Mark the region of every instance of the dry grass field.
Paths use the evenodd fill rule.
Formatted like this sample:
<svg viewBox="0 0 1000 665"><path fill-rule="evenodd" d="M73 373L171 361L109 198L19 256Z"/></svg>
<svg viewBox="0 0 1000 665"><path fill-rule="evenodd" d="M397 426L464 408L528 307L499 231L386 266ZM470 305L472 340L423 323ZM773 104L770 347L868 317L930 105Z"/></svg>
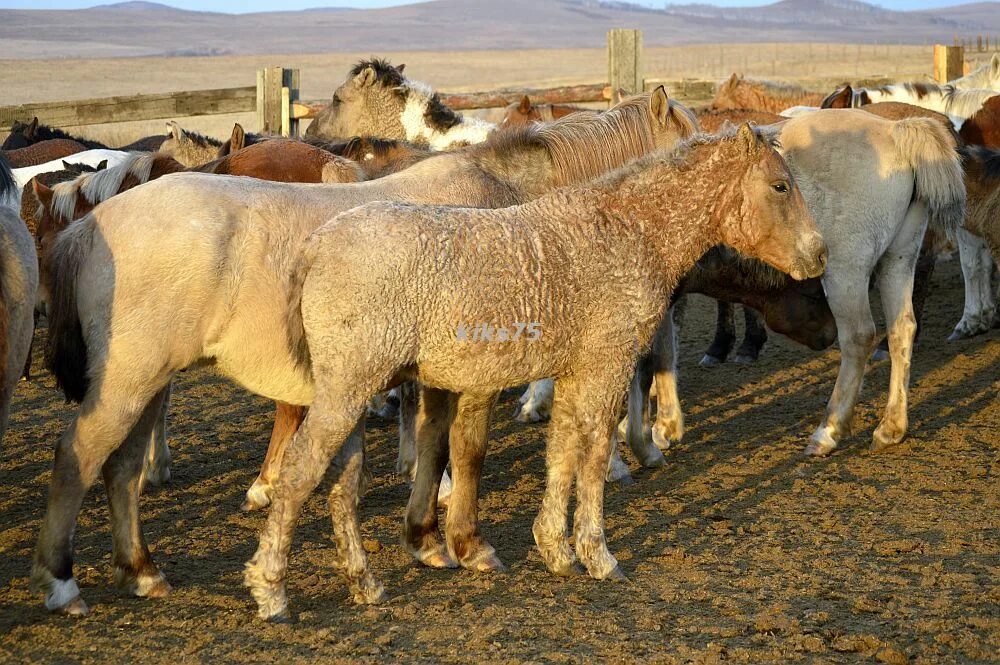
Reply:
<svg viewBox="0 0 1000 665"><path fill-rule="evenodd" d="M253 85L257 68L274 65L301 69L302 99L327 99L355 61L374 54L407 64L407 74L442 90L463 91L514 86L541 87L606 80L607 57L604 49L529 50L525 51L398 52L374 49L370 52L284 55L72 60L0 60L0 71L11 73L0 90L0 105ZM735 71L751 76L797 82L824 90L846 79L889 77L901 80L928 80L932 66L931 46L828 44L766 44L697 45L644 50L646 77L720 79ZM71 128L81 134L116 146L164 130L162 120ZM216 136L227 136L234 121L253 128L255 120L252 114L176 118L194 130ZM970 60L985 58L987 54L970 54ZM488 111L480 114L490 118L496 115Z"/></svg>

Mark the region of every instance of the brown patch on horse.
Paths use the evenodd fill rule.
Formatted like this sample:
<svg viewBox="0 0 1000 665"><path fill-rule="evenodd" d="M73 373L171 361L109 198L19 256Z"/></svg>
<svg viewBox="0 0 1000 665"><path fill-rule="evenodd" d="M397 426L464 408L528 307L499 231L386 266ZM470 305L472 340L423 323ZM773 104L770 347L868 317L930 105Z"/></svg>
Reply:
<svg viewBox="0 0 1000 665"><path fill-rule="evenodd" d="M858 97L858 107L872 104L871 98L867 90L862 90Z"/></svg>
<svg viewBox="0 0 1000 665"><path fill-rule="evenodd" d="M915 117L928 118L934 120L943 126L955 140L957 145L962 145L963 141L955 130L951 120L945 115L936 111L900 102L880 102L866 105L862 110L886 119L895 121Z"/></svg>
<svg viewBox="0 0 1000 665"><path fill-rule="evenodd" d="M959 134L968 145L980 145L995 148L1000 148L1000 92L998 95L990 98L984 103L981 109L963 123Z"/></svg>
<svg viewBox="0 0 1000 665"><path fill-rule="evenodd" d="M367 180L376 179L403 170L435 154L432 150L405 141L385 139L355 137L347 141L341 141L315 145L331 153L356 162L363 170Z"/></svg>
<svg viewBox="0 0 1000 665"><path fill-rule="evenodd" d="M786 118L774 113L745 109L730 109L720 110L703 108L695 112L702 130L708 133L716 133L722 130L728 122L735 125L750 122L756 125L768 125L784 121Z"/></svg>
<svg viewBox="0 0 1000 665"><path fill-rule="evenodd" d="M284 139L274 139L252 145L211 163L211 168L200 168L196 170L220 174L239 175L279 182L312 183L331 182L355 182L365 179L362 170L352 162L304 142Z"/></svg>
<svg viewBox="0 0 1000 665"><path fill-rule="evenodd" d="M852 87L848 84L844 84L841 88L835 91L825 98L820 104L820 108L833 108L840 109L853 107L854 92Z"/></svg>
<svg viewBox="0 0 1000 665"><path fill-rule="evenodd" d="M719 87L711 105L712 109L751 109L778 113L793 106L819 106L825 96L821 93L812 92L796 85L760 80L748 79L734 75Z"/></svg>
<svg viewBox="0 0 1000 665"><path fill-rule="evenodd" d="M51 139L38 142L22 148L6 151L5 156L11 168L21 168L43 164L81 152L87 149L85 145L71 139Z"/></svg>

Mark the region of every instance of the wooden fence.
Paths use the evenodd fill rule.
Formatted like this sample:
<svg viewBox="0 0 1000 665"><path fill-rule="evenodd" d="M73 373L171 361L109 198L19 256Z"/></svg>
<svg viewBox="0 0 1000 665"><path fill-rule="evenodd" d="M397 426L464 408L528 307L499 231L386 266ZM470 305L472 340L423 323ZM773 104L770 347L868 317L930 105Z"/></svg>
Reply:
<svg viewBox="0 0 1000 665"><path fill-rule="evenodd" d="M257 121L256 131L287 136L298 136L299 121L312 118L329 102L304 102L299 99L300 76L298 69L270 67L258 70L256 86L184 92L135 95L0 107L0 131L9 130L15 121L28 121L34 116L47 125L59 127L223 114L255 112ZM712 98L715 82L695 79L673 80L646 78L643 69L643 43L641 30L613 29L607 35L608 77L606 82L548 88L514 88L468 93L439 93L443 103L456 110L501 108L528 95L535 103L600 103L612 100L612 91L620 89L630 94L664 84L671 96L690 103L703 103ZM962 46L935 46L935 77L954 78L964 59Z"/></svg>

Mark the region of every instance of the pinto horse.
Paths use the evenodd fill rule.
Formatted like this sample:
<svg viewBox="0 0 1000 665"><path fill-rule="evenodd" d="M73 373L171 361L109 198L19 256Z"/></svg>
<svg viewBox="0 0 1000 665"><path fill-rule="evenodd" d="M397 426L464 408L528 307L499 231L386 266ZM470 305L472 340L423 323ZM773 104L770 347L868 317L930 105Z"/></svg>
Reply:
<svg viewBox="0 0 1000 665"><path fill-rule="evenodd" d="M505 109L504 115L500 123L500 127L516 127L528 125L534 122L549 122L573 113L581 112L594 113L599 111L575 105L546 103L547 104L532 104L529 95L524 95L520 101L508 105Z"/></svg>

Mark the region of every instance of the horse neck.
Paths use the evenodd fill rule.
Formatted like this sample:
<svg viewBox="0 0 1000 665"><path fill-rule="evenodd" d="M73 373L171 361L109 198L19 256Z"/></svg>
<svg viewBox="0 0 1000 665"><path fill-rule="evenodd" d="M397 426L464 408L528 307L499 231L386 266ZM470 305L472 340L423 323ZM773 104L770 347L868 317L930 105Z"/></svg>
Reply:
<svg viewBox="0 0 1000 665"><path fill-rule="evenodd" d="M725 160L714 145L693 146L685 161L687 165L682 169L661 162L612 181L607 185L598 187L595 200L585 202L608 218L618 218L624 225L637 228L659 258L653 265L671 289L711 247L721 243L721 224L739 207L737 177L745 168L734 159Z"/></svg>

